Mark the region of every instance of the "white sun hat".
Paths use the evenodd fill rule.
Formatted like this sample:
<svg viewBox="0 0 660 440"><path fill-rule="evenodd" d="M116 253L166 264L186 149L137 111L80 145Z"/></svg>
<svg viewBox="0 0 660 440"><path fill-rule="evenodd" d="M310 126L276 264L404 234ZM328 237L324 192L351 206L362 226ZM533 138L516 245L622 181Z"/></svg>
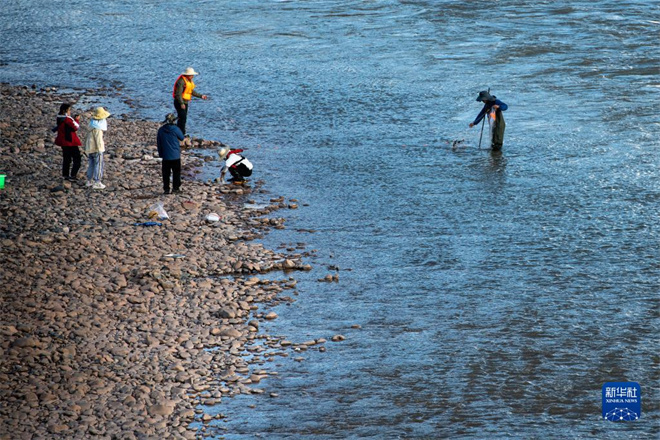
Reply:
<svg viewBox="0 0 660 440"><path fill-rule="evenodd" d="M187 76L194 76L199 74L191 67L188 67L182 74L182 75Z"/></svg>

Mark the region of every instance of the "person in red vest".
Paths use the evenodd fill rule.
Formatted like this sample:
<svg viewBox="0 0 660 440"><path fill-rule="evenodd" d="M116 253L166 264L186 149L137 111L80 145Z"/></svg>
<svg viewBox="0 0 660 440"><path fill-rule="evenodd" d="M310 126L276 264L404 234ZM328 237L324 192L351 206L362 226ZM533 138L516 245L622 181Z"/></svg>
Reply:
<svg viewBox="0 0 660 440"><path fill-rule="evenodd" d="M246 158L240 154L244 151L241 149L231 149L224 147L218 153L221 160L225 160L225 163L221 171L220 177L222 183L226 183L224 177L228 170L232 176L231 182L239 184L245 182L245 178L251 176L253 167L252 163Z"/></svg>
<svg viewBox="0 0 660 440"><path fill-rule="evenodd" d="M191 67L188 67L176 80L173 90L174 106L177 112L178 119L177 125L185 136L186 131L185 129L187 120L187 116L189 104L193 96L204 100L208 99L207 95L200 94L194 90L196 86L193 81L193 77L199 74Z"/></svg>

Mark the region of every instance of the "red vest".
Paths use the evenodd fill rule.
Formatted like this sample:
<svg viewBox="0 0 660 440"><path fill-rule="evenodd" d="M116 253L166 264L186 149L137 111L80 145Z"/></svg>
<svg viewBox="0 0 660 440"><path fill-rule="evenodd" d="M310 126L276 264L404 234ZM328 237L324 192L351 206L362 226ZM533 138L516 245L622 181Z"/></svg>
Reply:
<svg viewBox="0 0 660 440"><path fill-rule="evenodd" d="M194 82L192 80L188 80L184 75L180 75L175 82L173 89L172 97L176 99L176 84L178 83L179 79L183 78L185 85L184 89L182 92L182 99L185 101L190 101L192 98L192 93L195 86Z"/></svg>

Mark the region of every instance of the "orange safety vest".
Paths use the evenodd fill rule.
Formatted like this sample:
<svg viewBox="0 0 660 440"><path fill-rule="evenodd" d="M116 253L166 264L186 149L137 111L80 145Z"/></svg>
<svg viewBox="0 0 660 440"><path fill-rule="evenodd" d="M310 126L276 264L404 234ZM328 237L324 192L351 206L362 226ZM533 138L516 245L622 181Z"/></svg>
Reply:
<svg viewBox="0 0 660 440"><path fill-rule="evenodd" d="M184 89L182 92L182 99L185 101L190 101L192 98L192 93L195 86L194 82L192 80L188 80L184 75L180 75L175 82L173 89L172 97L176 99L176 84L178 83L179 79L183 78L185 85Z"/></svg>

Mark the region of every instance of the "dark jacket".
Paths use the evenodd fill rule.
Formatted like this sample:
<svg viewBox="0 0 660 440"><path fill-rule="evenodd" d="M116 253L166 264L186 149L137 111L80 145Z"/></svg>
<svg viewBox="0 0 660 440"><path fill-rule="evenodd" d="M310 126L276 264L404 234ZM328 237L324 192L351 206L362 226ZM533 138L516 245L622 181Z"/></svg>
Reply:
<svg viewBox="0 0 660 440"><path fill-rule="evenodd" d="M82 144L76 132L80 126L72 117L65 115L57 115L57 136L55 140L55 144L64 147L77 147L82 145Z"/></svg>
<svg viewBox="0 0 660 440"><path fill-rule="evenodd" d="M498 99L493 100L495 101L489 101L483 104L484 106L477 116L472 125L477 125L481 121L484 116L490 112L491 108L495 105L499 105L499 111L506 111L508 108L507 104L504 103Z"/></svg>
<svg viewBox="0 0 660 440"><path fill-rule="evenodd" d="M158 130L157 137L157 147L159 156L164 160L176 160L180 159L180 141L184 140L184 136L180 128L173 124L165 124Z"/></svg>

